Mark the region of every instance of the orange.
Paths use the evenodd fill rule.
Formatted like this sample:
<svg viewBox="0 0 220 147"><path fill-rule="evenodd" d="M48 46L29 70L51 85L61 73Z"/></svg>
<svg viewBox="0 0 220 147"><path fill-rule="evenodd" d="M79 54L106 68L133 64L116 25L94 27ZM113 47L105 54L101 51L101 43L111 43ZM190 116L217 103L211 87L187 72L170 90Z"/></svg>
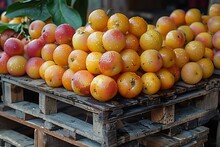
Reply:
<svg viewBox="0 0 220 147"><path fill-rule="evenodd" d="M45 77L45 70L50 66L55 65L55 62L53 61L46 61L40 66L39 71L40 77L43 79L45 79L44 75Z"/></svg>
<svg viewBox="0 0 220 147"><path fill-rule="evenodd" d="M219 3L215 3L211 5L208 10L208 15L211 16L220 16L220 4Z"/></svg>
<svg viewBox="0 0 220 147"><path fill-rule="evenodd" d="M55 43L51 43L49 44L45 44L41 50L41 55L42 59L46 60L44 61L50 61L48 60L53 61L53 54L54 50L58 47L57 46Z"/></svg>
<svg viewBox="0 0 220 147"><path fill-rule="evenodd" d="M99 101L108 101L112 99L117 93L118 91L118 87L116 81L112 78L108 76L104 75L99 75L95 77L92 81L90 87L90 92L93 98Z"/></svg>
<svg viewBox="0 0 220 147"><path fill-rule="evenodd" d="M205 46L205 47L210 48L214 47L213 46L212 41L212 35L210 33L206 32L202 32L200 33L196 36L194 40L202 42Z"/></svg>
<svg viewBox="0 0 220 147"><path fill-rule="evenodd" d="M162 58L163 63L163 67L168 68L175 65L176 56L173 50L169 48L165 47L164 47L160 49L159 52Z"/></svg>
<svg viewBox="0 0 220 147"><path fill-rule="evenodd" d="M115 51L119 52L125 47L126 43L125 35L120 31L115 29L111 29L107 31L106 31L103 36L102 38L102 42L104 47L107 51Z"/></svg>
<svg viewBox="0 0 220 147"><path fill-rule="evenodd" d="M45 75L44 76L46 84L51 87L61 87L62 85L62 77L65 71L66 70L62 67L58 65L53 65L49 66L45 71Z"/></svg>
<svg viewBox="0 0 220 147"><path fill-rule="evenodd" d="M206 79L212 76L214 72L214 68L215 70L213 62L208 58L203 58L198 61L196 62L201 66L203 73L203 77L201 78Z"/></svg>
<svg viewBox="0 0 220 147"><path fill-rule="evenodd" d="M214 16L209 19L207 25L209 33L210 32L213 34L219 31L220 29L220 16Z"/></svg>
<svg viewBox="0 0 220 147"><path fill-rule="evenodd" d="M123 68L122 72L126 72L131 71L129 72L134 72L138 70L140 66L140 58L137 52L131 49L127 49L123 50L120 54L122 58L123 62Z"/></svg>
<svg viewBox="0 0 220 147"><path fill-rule="evenodd" d="M188 43L185 47L185 49L187 53L189 56L190 61L197 61L203 58L205 54L205 46L199 41L192 41Z"/></svg>
<svg viewBox="0 0 220 147"><path fill-rule="evenodd" d="M201 22L202 20L202 16L201 11L197 8L192 8L188 10L187 9L185 16L185 21L187 25L189 25L193 23L194 22Z"/></svg>
<svg viewBox="0 0 220 147"><path fill-rule="evenodd" d="M71 85L74 92L79 95L85 96L89 96L90 94L90 87L91 83L94 78L94 77L89 71L85 70L79 70L81 71L77 71L72 77Z"/></svg>
<svg viewBox="0 0 220 147"><path fill-rule="evenodd" d="M205 49L205 53L204 57L207 58L208 58L213 61L214 55L214 51L211 49L206 47Z"/></svg>
<svg viewBox="0 0 220 147"><path fill-rule="evenodd" d="M89 14L88 18L88 22L92 29L99 31L102 31L107 25L108 20L109 18L105 11L101 9L98 9L93 11Z"/></svg>
<svg viewBox="0 0 220 147"><path fill-rule="evenodd" d="M156 74L157 73L148 72L144 74L143 74L141 78L143 83L143 85L142 92L146 94L151 95L157 93L160 89L161 82L160 81Z"/></svg>
<svg viewBox="0 0 220 147"><path fill-rule="evenodd" d="M89 72L93 74L101 74L101 73L98 66L100 58L101 58L102 54L103 53L97 52L93 52L89 53L86 59L86 67Z"/></svg>
<svg viewBox="0 0 220 147"><path fill-rule="evenodd" d="M90 51L93 52L99 52L104 53L106 51L104 47L103 48L102 38L104 33L102 32L97 31L92 33L88 36L87 41L87 45Z"/></svg>
<svg viewBox="0 0 220 147"><path fill-rule="evenodd" d="M126 72L122 74L118 77L117 82L118 86L118 90L120 94L121 95L126 98L133 98L137 96L141 93L142 89L142 81L141 77L136 74L137 73L131 72Z"/></svg>
<svg viewBox="0 0 220 147"><path fill-rule="evenodd" d="M183 33L181 31L177 30L170 30L172 31L168 32L165 38L165 45L174 49L175 48L179 48L184 46L185 42L185 37Z"/></svg>
<svg viewBox="0 0 220 147"><path fill-rule="evenodd" d="M136 51L139 49L139 39L134 35L129 33L125 35L126 43L126 44L124 48L125 49L132 49Z"/></svg>
<svg viewBox="0 0 220 147"><path fill-rule="evenodd" d="M153 49L158 50L162 47L163 39L161 35L158 31L154 30L149 30L143 34L142 35L140 38L139 42L140 46L143 50Z"/></svg>
<svg viewBox="0 0 220 147"><path fill-rule="evenodd" d="M181 70L177 65L173 65L175 66L172 66L168 68L166 68L174 77L175 78L175 82L179 80L180 78L180 74Z"/></svg>
<svg viewBox="0 0 220 147"><path fill-rule="evenodd" d="M184 25L180 26L176 29L179 30L184 34L185 38L185 44L186 44L194 39L194 33L192 29L187 25Z"/></svg>
<svg viewBox="0 0 220 147"><path fill-rule="evenodd" d="M194 33L194 36L196 36L200 33L203 32L207 32L207 27L201 22L194 22L190 24L190 27Z"/></svg>
<svg viewBox="0 0 220 147"><path fill-rule="evenodd" d="M82 50L88 52L89 50L88 46L87 45L87 40L90 34L89 32L80 30L81 29L77 29L77 30L73 36L72 39L72 44L74 49L78 50Z"/></svg>
<svg viewBox="0 0 220 147"><path fill-rule="evenodd" d="M63 73L62 80L62 84L64 88L70 91L73 91L71 84L72 80L72 78L75 72L70 69L68 69Z"/></svg>
<svg viewBox="0 0 220 147"><path fill-rule="evenodd" d="M201 66L196 62L189 62L187 63L182 67L181 72L181 78L185 83L190 84L196 84L201 81L201 80L203 76L203 72Z"/></svg>
<svg viewBox="0 0 220 147"><path fill-rule="evenodd" d="M53 57L54 61L57 65L64 66L68 66L68 57L69 55L72 51L72 47L66 44L59 44L61 45L57 46L53 53Z"/></svg>
<svg viewBox="0 0 220 147"><path fill-rule="evenodd" d="M130 33L135 35L135 36L139 37L148 30L147 29L148 24L143 18L138 16L133 16L135 17L131 17L129 20L129 31Z"/></svg>
<svg viewBox="0 0 220 147"><path fill-rule="evenodd" d="M127 17L128 16L123 15L125 14L120 13L116 13L114 14L108 19L107 26L108 29L116 29L120 31L125 34L129 29L129 21Z"/></svg>
<svg viewBox="0 0 220 147"><path fill-rule="evenodd" d="M159 52L159 51L151 49L147 50L146 50L141 54L140 58L141 62L141 68L146 72L155 72L159 71L163 64L163 61L161 56Z"/></svg>
<svg viewBox="0 0 220 147"><path fill-rule="evenodd" d="M114 76L118 74L122 71L123 67L123 61L121 56L118 52L114 51L108 51L104 53L103 53L99 61L98 67L99 65L99 70L100 70L102 74L109 76Z"/></svg>
<svg viewBox="0 0 220 147"><path fill-rule="evenodd" d="M185 24L185 11L181 9L176 9L172 11L170 15L170 18L173 19L176 25L176 26L180 26Z"/></svg>
<svg viewBox="0 0 220 147"><path fill-rule="evenodd" d="M172 88L175 82L175 78L171 72L168 72L170 71L164 68L162 69L161 69L156 73L159 79L161 84L160 85L160 89L161 89L163 90Z"/></svg>
<svg viewBox="0 0 220 147"><path fill-rule="evenodd" d="M156 27L156 26L152 24L148 24L147 26L148 26L147 30L155 29Z"/></svg>
<svg viewBox="0 0 220 147"><path fill-rule="evenodd" d="M175 62L178 67L181 68L187 63L189 62L189 56L185 49L181 48L177 48L173 50L176 56L176 58Z"/></svg>
<svg viewBox="0 0 220 147"><path fill-rule="evenodd" d="M156 22L156 30L161 33L162 37L163 36L164 39L166 35L169 31L174 30L178 27L176 25L174 21L174 20L167 16L163 16L159 18Z"/></svg>
<svg viewBox="0 0 220 147"><path fill-rule="evenodd" d="M88 55L88 53L82 50L74 50L69 54L68 59L68 64L69 68L73 70L75 72L81 70L85 70L86 68L86 59Z"/></svg>

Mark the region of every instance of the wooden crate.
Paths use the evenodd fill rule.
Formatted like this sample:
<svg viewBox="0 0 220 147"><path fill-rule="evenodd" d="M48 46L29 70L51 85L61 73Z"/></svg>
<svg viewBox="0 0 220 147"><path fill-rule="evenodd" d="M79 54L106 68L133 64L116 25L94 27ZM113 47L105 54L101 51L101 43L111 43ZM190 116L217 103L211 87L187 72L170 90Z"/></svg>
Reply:
<svg viewBox="0 0 220 147"><path fill-rule="evenodd" d="M176 84L174 88L170 90L164 91L154 95L141 95L134 99L125 99L119 96L108 102L99 102L90 97L83 97L75 94L62 88L54 88L48 87L42 79L34 80L27 77L13 77L9 75L1 75L2 86L3 90L2 103L0 107L1 115L5 114L9 111L12 111L15 118L26 122L39 119L43 122L42 127L46 130L50 132L52 131L64 137L63 140L67 140L70 139L72 144L79 145L85 145L92 144L92 146L117 146L134 141L152 134L164 131L171 135L177 134L175 128L184 124L194 121L194 127L201 125L216 115L217 104L209 101L218 101L218 88L215 88L219 81L217 78L212 78L201 82L196 85L188 85L181 82Z"/></svg>

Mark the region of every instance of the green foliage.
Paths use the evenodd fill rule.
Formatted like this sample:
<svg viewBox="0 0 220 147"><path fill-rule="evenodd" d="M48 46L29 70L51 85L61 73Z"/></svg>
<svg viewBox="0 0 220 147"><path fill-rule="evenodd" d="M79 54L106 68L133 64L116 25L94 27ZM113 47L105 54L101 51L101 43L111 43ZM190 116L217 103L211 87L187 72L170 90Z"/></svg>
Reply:
<svg viewBox="0 0 220 147"><path fill-rule="evenodd" d="M27 16L33 20L41 20L45 21L49 19L52 19L53 23L57 25L65 23L67 23L71 25L76 29L83 25L85 25L88 5L88 0L20 0L19 2L11 3L6 10L6 16L10 18L25 16ZM0 23L0 32L1 32L8 28L14 29L15 31L22 26L21 24L17 25L13 25L2 23Z"/></svg>

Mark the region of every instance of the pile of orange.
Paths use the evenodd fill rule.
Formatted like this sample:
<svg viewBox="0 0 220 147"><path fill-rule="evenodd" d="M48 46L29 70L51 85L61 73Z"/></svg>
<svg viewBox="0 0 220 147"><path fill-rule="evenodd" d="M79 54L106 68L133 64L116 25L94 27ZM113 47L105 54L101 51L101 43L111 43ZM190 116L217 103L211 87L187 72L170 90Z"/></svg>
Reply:
<svg viewBox="0 0 220 147"><path fill-rule="evenodd" d="M88 15L88 24L77 29L72 37L72 44L58 44L55 40L45 44L41 51L41 58L45 60L39 70L40 77L44 79L49 86L53 87L57 87L61 86L80 95L89 96L101 101L107 101L111 99L118 93L125 98L134 98L142 92L146 94L154 94L161 90L171 89L177 81L182 80L188 84L195 84L212 76L215 68L220 69L220 45L219 41L220 29L220 4L212 4L207 15L203 15L199 9L193 8L186 11L179 9L174 10L169 16L162 16L157 20L155 25L149 23L141 17L137 16L129 18L125 15L121 13L115 13L110 16L102 9L95 10Z"/></svg>

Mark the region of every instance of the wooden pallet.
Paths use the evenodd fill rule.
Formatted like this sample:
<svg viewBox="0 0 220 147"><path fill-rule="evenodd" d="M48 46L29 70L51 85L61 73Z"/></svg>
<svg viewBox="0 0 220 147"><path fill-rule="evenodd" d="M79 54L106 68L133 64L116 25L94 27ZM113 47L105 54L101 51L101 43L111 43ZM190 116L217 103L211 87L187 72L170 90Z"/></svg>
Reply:
<svg viewBox="0 0 220 147"><path fill-rule="evenodd" d="M1 78L3 90L2 103L0 109L2 115L9 111L13 111L15 117L20 120L26 121L30 121L35 119L39 119L43 121L42 127L49 131L58 131L60 133L66 138L73 140L72 144L82 144L81 140L86 140L86 142L103 146L117 146L163 131L170 132L167 134L176 134L175 129L177 127L192 121L195 121L195 127L206 122L216 114L217 104L214 102L218 102L218 90L217 86L219 81L218 78L213 78L194 85L188 85L183 83L179 83L171 90L161 92L155 95L141 95L134 99L130 100L117 96L111 101L105 103L97 101L90 97L84 97L76 95L72 92L68 91L63 88L51 88L47 86L43 80L34 80L27 77L14 77L7 75L2 75Z"/></svg>

